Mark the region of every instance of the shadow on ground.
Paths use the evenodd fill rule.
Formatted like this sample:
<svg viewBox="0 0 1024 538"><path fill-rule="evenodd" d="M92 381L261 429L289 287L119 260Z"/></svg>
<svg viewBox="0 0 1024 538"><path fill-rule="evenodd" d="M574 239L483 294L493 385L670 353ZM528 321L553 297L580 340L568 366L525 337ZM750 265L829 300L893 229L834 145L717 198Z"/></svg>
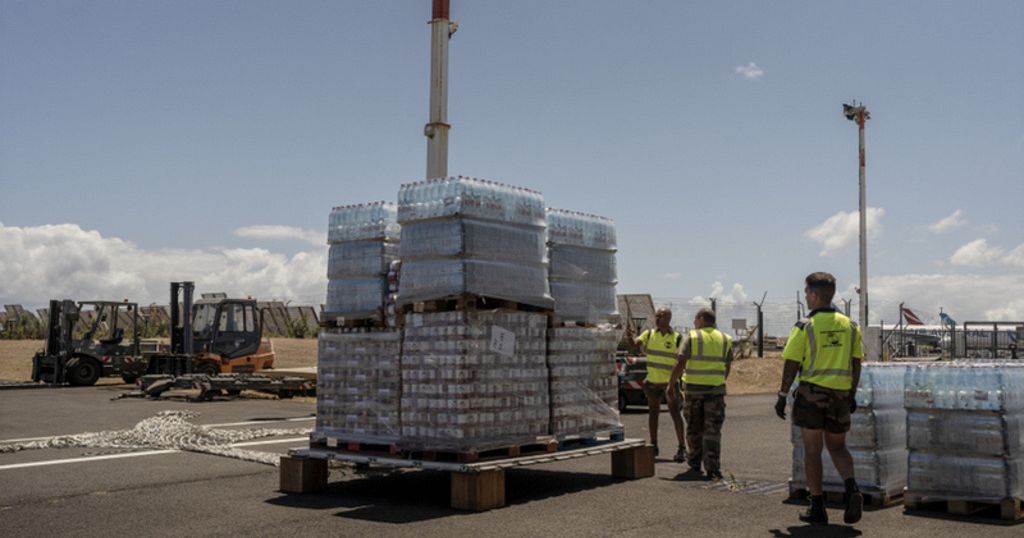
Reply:
<svg viewBox="0 0 1024 538"><path fill-rule="evenodd" d="M472 513L450 508L450 478L448 472L420 470L396 472L374 476L362 476L330 483L327 490L319 494L285 494L265 501L274 505L318 510L347 509L336 513L338 517L396 524L410 523ZM511 506L615 484L625 480L602 474L525 469L507 469L506 474L506 504Z"/></svg>
<svg viewBox="0 0 1024 538"><path fill-rule="evenodd" d="M772 537L779 538L851 538L861 536L862 532L850 526L829 524L814 526L810 525L789 527L784 531L779 529L773 529L769 531Z"/></svg>

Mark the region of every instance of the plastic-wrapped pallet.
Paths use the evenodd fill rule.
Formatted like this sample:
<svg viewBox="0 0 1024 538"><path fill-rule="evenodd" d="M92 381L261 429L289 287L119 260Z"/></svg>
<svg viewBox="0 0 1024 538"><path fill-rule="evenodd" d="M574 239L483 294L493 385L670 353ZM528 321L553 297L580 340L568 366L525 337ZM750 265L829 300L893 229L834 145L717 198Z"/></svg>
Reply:
<svg viewBox="0 0 1024 538"><path fill-rule="evenodd" d="M325 317L329 319L338 317L383 319L388 291L387 275L392 261L397 259L399 251L398 244L400 228L397 222L397 209L395 204L386 202L334 207L330 215L328 241L330 245L328 261L328 284Z"/></svg>
<svg viewBox="0 0 1024 538"><path fill-rule="evenodd" d="M401 415L402 431L402 447L411 450L435 450L467 452L531 443L548 433L550 415L548 374L545 362L547 315L510 311L452 311L447 312L407 314L403 339Z"/></svg>
<svg viewBox="0 0 1024 538"><path fill-rule="evenodd" d="M507 300L549 309L553 304L548 285L545 240L545 216L542 196L537 192L493 182L459 176L402 185L399 193L398 220L401 224L401 243L402 273L398 301L400 305L470 294Z"/></svg>
<svg viewBox="0 0 1024 538"><path fill-rule="evenodd" d="M970 501L996 503L1011 498L1024 499L1024 365L1006 362L969 362L965 361L914 366L907 370L905 398L909 455L907 494L917 500Z"/></svg>
<svg viewBox="0 0 1024 538"><path fill-rule="evenodd" d="M318 338L317 415L315 428L312 438L314 442L322 442L329 438L350 442L391 444L397 442L400 432L400 386L401 332L389 329L323 329Z"/></svg>
<svg viewBox="0 0 1024 538"><path fill-rule="evenodd" d="M622 330L606 324L594 328L578 327L560 327L548 329L547 359L550 376L551 414L551 433L557 436L584 435L622 429L617 407L618 397L618 381L615 366L615 353Z"/></svg>
<svg viewBox="0 0 1024 538"><path fill-rule="evenodd" d="M617 282L616 259L616 237L614 223L607 218L571 211L548 208L547 213L547 237L550 261L549 281L552 295L555 301L555 313L561 320L596 322L608 320L618 315L615 288Z"/></svg>
<svg viewBox="0 0 1024 538"><path fill-rule="evenodd" d="M899 495L906 484L907 464L906 433L906 412L903 406L903 387L906 364L863 363L857 397L858 409L851 417L851 428L847 435L847 446L854 461L854 475L862 491L888 498ZM793 460L791 490L807 490L804 464L804 452L800 429L794 425L791 429L793 446ZM823 491L844 492L843 482L835 467L827 450L822 450Z"/></svg>

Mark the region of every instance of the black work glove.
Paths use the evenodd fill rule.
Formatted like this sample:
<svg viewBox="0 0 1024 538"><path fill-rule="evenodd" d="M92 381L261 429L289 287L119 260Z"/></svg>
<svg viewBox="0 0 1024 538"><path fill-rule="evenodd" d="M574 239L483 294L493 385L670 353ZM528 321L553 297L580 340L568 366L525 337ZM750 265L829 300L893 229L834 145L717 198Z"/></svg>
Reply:
<svg viewBox="0 0 1024 538"><path fill-rule="evenodd" d="M775 411L777 416L781 419L786 420L786 414L785 412L786 408L786 396L780 394L777 401L775 405Z"/></svg>
<svg viewBox="0 0 1024 538"><path fill-rule="evenodd" d="M850 399L850 412L851 414L855 413L858 408L857 402L855 396L851 396Z"/></svg>

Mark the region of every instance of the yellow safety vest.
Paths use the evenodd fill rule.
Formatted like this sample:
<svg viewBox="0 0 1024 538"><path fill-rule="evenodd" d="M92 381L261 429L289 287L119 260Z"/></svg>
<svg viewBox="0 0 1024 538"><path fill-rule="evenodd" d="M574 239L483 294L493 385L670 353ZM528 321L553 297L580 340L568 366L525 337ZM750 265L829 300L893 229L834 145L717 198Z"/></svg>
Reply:
<svg viewBox="0 0 1024 538"><path fill-rule="evenodd" d="M724 385L725 381L727 360L732 341L731 337L712 327L708 327L698 330L694 329L689 332L690 353L682 379L685 384L703 385L716 387Z"/></svg>
<svg viewBox="0 0 1024 538"><path fill-rule="evenodd" d="M647 373L644 381L655 384L665 384L669 382L671 372L676 364L680 337L679 333L673 330L665 334L660 333L657 329L649 329L642 334L641 338L645 344L646 369Z"/></svg>
<svg viewBox="0 0 1024 538"><path fill-rule="evenodd" d="M797 323L792 330L783 353L783 359L800 362L801 366L800 381L836 390L850 390L852 386L852 360L863 358L863 353L859 326L846 316L831 309L815 311L810 318Z"/></svg>

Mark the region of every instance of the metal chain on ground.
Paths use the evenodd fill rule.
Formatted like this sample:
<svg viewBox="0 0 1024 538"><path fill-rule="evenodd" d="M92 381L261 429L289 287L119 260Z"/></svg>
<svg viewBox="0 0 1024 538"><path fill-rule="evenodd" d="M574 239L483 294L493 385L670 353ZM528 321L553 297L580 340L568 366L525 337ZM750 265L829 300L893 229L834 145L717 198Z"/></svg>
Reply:
<svg viewBox="0 0 1024 538"><path fill-rule="evenodd" d="M193 422L201 415L197 411L160 411L155 416L142 420L131 429L58 436L38 440L0 445L0 453L10 453L33 449L77 447L81 448L170 449L210 454L275 466L279 466L279 454L244 449L229 446L235 443L271 437L283 436L306 435L311 431L307 428L275 429L268 428L216 429L197 424Z"/></svg>

